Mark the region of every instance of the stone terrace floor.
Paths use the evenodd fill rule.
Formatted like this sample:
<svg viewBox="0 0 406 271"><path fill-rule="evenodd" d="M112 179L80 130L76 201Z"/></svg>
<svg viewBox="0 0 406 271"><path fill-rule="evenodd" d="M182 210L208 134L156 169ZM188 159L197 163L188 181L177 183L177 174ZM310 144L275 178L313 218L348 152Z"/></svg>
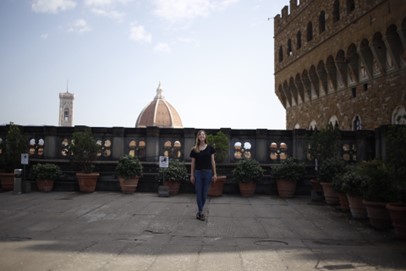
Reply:
<svg viewBox="0 0 406 271"><path fill-rule="evenodd" d="M238 195L228 195L209 199L206 212L208 219L204 222L195 219L196 206L194 194L180 194L167 199L151 193L138 193L127 195L116 192L98 192L87 194L72 192L31 193L16 195L11 192L1 192L0 197L0 270L138 270L215 271L220 270L235 271L264 270L406 270L406 242L395 239L393 230L377 231L369 227L367 222L351 219L349 214L341 212L330 206L310 203L310 197L304 196L286 200L274 196L256 195L251 198L243 198Z"/></svg>

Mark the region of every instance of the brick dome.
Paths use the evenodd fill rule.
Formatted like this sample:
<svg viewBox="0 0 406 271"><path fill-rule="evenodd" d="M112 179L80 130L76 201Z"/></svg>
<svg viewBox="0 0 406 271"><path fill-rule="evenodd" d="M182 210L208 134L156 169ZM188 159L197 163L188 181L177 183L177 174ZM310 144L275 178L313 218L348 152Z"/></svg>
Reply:
<svg viewBox="0 0 406 271"><path fill-rule="evenodd" d="M155 126L163 128L183 128L182 122L180 117L178 113L174 107L167 101L165 99L163 95L163 91L161 88L161 84L159 83L154 100L142 110L137 119L135 126L140 127Z"/></svg>

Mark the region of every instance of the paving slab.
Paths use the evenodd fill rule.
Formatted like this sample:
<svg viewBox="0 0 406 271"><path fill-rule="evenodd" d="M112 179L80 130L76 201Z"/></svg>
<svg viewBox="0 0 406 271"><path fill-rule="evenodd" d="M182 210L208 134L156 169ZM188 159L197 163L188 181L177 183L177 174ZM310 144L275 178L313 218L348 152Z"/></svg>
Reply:
<svg viewBox="0 0 406 271"><path fill-rule="evenodd" d="M181 194L170 197L160 197L153 193L137 193L128 195L117 192L98 192L87 194L72 192L31 193L16 195L11 192L2 192L0 198L0 270L42 271L93 270L139 270L152 271L159 270L196 271L303 270L406 270L406 242L397 239L392 230L378 231L370 227L366 221L352 219L349 213L340 212L336 207L312 203L309 196L300 196L287 200L276 196L256 195L251 198L243 198L238 195L226 195L209 199L206 208L207 220L203 222L195 219L196 207L194 194Z"/></svg>

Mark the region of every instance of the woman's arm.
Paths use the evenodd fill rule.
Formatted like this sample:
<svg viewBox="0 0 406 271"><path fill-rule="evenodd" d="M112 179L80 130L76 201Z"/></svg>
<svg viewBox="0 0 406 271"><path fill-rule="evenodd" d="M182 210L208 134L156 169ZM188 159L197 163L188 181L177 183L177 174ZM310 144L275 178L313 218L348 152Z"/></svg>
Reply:
<svg viewBox="0 0 406 271"><path fill-rule="evenodd" d="M213 176L212 178L213 182L216 182L217 178L216 167L215 158L215 154L212 154L211 157L211 162L212 166Z"/></svg>
<svg viewBox="0 0 406 271"><path fill-rule="evenodd" d="M191 161L191 173L190 180L193 185L195 182L194 172L195 170L195 158L192 158Z"/></svg>

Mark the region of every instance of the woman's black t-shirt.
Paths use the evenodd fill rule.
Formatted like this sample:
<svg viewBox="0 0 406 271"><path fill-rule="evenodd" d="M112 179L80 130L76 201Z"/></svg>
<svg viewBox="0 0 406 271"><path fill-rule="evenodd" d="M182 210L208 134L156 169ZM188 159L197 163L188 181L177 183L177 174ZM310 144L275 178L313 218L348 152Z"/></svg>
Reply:
<svg viewBox="0 0 406 271"><path fill-rule="evenodd" d="M209 145L207 145L205 149L197 153L192 149L190 156L191 158L195 158L195 170L212 169L211 159L211 155L215 153L215 149Z"/></svg>

